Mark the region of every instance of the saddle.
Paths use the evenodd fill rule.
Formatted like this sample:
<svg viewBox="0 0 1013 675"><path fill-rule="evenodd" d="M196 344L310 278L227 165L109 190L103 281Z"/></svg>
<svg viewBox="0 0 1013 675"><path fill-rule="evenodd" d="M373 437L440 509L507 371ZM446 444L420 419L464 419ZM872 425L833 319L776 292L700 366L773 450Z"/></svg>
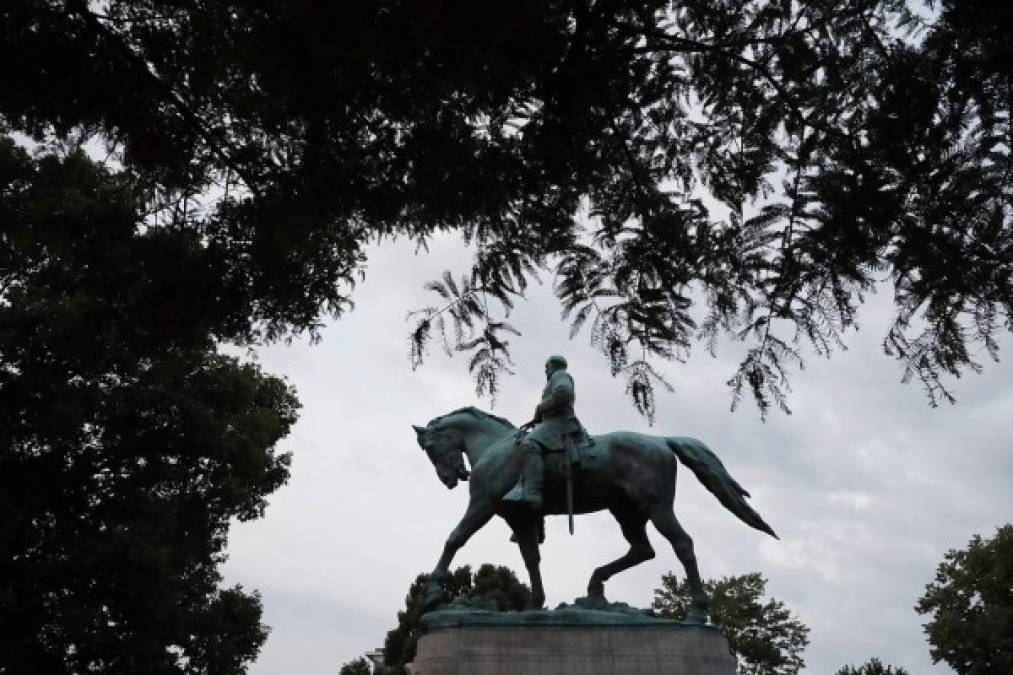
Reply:
<svg viewBox="0 0 1013 675"><path fill-rule="evenodd" d="M594 457L595 440L581 428L579 432L567 434L563 446L544 450L548 462L550 455L558 455L560 465L568 460L570 467L575 470L583 468L586 463Z"/></svg>
<svg viewBox="0 0 1013 675"><path fill-rule="evenodd" d="M586 468L599 458L600 453L595 452L596 443L576 418L572 417L569 421L571 428L555 437L559 442L547 447L540 439L530 439L530 444L538 447L543 461L541 470L545 482L553 482L557 481L565 486L569 527L571 536L574 532L573 515L573 486L576 472ZM544 515L539 513L538 520L539 543L544 542ZM516 436L516 442L519 446L526 444L528 434L520 429ZM510 541L517 542L516 536L511 535Z"/></svg>
<svg viewBox="0 0 1013 675"><path fill-rule="evenodd" d="M595 445L595 441L586 430L576 417L571 417L567 422L569 428L551 439L556 442L549 443L543 438L532 439L541 446L548 460L548 455L566 452L571 465L575 467L580 465L583 458ZM519 437L520 441L524 441L528 434L523 434Z"/></svg>

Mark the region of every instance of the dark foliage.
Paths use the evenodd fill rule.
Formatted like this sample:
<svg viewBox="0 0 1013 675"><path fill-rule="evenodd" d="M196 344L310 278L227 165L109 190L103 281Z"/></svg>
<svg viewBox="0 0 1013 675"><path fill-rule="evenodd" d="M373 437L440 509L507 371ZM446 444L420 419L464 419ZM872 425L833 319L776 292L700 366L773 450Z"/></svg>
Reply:
<svg viewBox="0 0 1013 675"><path fill-rule="evenodd" d="M363 657L359 657L353 661L343 664L339 671L339 675L371 675L373 672L369 662Z"/></svg>
<svg viewBox="0 0 1013 675"><path fill-rule="evenodd" d="M807 355L839 350L864 298L881 279L892 282L898 314L883 343L909 380L920 381L932 403L953 398L945 378L978 368L976 349L996 358L999 333L1011 327L1013 236L1010 225L1010 3L943 1L932 11L904 1L696 3L653 0L325 3L280 0L252 5L191 0L110 0L101 11L85 0L10 0L0 10L0 60L33 67L9 69L0 94L0 122L50 144L98 135L138 180L147 207L223 258L236 313L231 332L270 339L317 328L322 314L343 312L363 262L361 246L377 237L406 236L423 244L436 232L454 230L475 246L476 258L459 293L418 314L410 343L415 366L447 316L456 326L444 345L467 352L480 393L493 395L510 365L499 300L509 307L538 269L553 273L565 316L599 348L641 412L652 413L658 361L685 358L698 338L714 349L721 335L746 342L744 358L729 380L734 402L751 395L764 414L772 405L787 410L788 377Z"/></svg>
<svg viewBox="0 0 1013 675"><path fill-rule="evenodd" d="M454 569L444 584L444 597L447 602L460 598L482 605L493 605L500 611L525 609L530 599L530 590L527 585L519 581L513 571L506 567L483 564L473 574L469 565ZM398 612L398 625L387 633L384 645L384 662L393 675L404 675L404 665L413 661L416 651L420 618L422 613L428 574L420 574L412 584L406 597L405 609Z"/></svg>
<svg viewBox="0 0 1013 675"><path fill-rule="evenodd" d="M214 336L231 331L235 313L220 310L221 259L189 229L143 226L143 200L128 177L104 170L79 153L33 159L6 139L0 139L0 408L0 551L0 673L243 673L266 637L259 596L237 588L222 589L220 572L230 520L260 517L268 495L288 479L288 457L273 450L295 421L298 403L287 384L215 351Z"/></svg>
<svg viewBox="0 0 1013 675"><path fill-rule="evenodd" d="M738 661L738 675L796 675L804 667L803 652L808 643L809 628L793 616L781 601L774 599L763 600L766 581L758 572L743 575L705 581L704 585L711 598L711 622L722 632ZM692 600L688 583L680 582L672 573L662 576L662 587L655 590L654 608L661 616L682 620L687 616Z"/></svg>
<svg viewBox="0 0 1013 675"><path fill-rule="evenodd" d="M868 662L864 663L859 666L848 665L841 668L835 675L909 675L908 671L901 667L897 667L882 664L878 658L872 658Z"/></svg>
<svg viewBox="0 0 1013 675"><path fill-rule="evenodd" d="M999 528L991 539L983 539L977 534L970 541L966 549L948 551L937 569L935 580L927 585L925 594L920 598L915 608L918 613L930 615L930 620L924 626L935 662L944 661L959 675L982 675L996 673L1013 672L1013 525L1008 524Z"/></svg>
<svg viewBox="0 0 1013 675"><path fill-rule="evenodd" d="M466 275L457 283L450 272L445 272L443 279L429 282L426 287L439 295L445 304L441 307L430 306L411 312L408 318L417 321L411 336L411 364L413 369L422 365L428 342L435 332L448 356L455 351L472 352L469 368L476 381L477 396L488 395L494 402L499 389L500 376L504 373L510 374L509 341L503 337L504 333L522 334L506 320L494 321L489 318L489 294L508 313L513 305L510 295L480 279L476 281ZM451 322L449 337L447 322L448 317Z"/></svg>
<svg viewBox="0 0 1013 675"><path fill-rule="evenodd" d="M856 310L878 279L892 279L898 312L883 347L903 364L903 381L919 380L932 404L953 398L943 379L980 368L972 353L976 347L997 359L996 332L1011 328L1013 237L1010 226L1010 77L1011 39L999 26L1013 18L1007 4L943 2L936 21L926 26L900 2L807 3L802 5L761 2L729 5L675 3L624 10L603 2L575 15L566 60L582 64L580 104L563 119L580 130L566 150L577 182L560 188L587 206L586 229L570 228L573 237L547 259L530 258L556 272L557 292L575 333L588 324L591 342L607 357L614 375L623 375L635 406L650 418L657 375L647 359L684 359L694 338L704 338L712 350L720 333L746 341L746 356L730 380L734 407L747 391L765 413L772 403L786 411L789 370L803 365L803 345L822 357L843 346L844 331L855 326ZM533 144L563 103L550 95L533 104L518 142ZM710 211L694 196L707 191L727 208L727 215ZM700 319L689 310L702 300L707 309Z"/></svg>

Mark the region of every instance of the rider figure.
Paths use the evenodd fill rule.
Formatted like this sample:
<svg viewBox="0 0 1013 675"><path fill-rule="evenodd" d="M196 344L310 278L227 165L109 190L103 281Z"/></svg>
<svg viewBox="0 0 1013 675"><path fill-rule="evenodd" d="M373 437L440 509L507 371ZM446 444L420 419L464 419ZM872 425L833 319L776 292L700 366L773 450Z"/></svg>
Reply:
<svg viewBox="0 0 1013 675"><path fill-rule="evenodd" d="M545 365L547 382L532 420L521 427L522 431L531 430L521 441L528 453L520 481L504 499L522 502L537 512L542 510L544 469L543 453L548 452L566 450L568 440L578 443L588 436L574 414L575 393L573 379L566 370L567 362L562 356L554 355L548 358Z"/></svg>

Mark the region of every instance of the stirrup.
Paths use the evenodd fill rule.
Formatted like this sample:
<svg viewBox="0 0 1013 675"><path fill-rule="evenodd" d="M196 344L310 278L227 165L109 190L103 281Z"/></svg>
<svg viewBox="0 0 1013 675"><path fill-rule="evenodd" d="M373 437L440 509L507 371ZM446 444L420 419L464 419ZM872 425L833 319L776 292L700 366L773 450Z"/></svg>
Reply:
<svg viewBox="0 0 1013 675"><path fill-rule="evenodd" d="M522 507L529 510L532 514L542 515L544 502L542 498L534 499L529 495L521 493L520 495L512 495L509 493L502 498L502 505L513 507Z"/></svg>
<svg viewBox="0 0 1013 675"><path fill-rule="evenodd" d="M523 484L519 482L502 497L502 501L506 503L519 503L524 501L525 495Z"/></svg>

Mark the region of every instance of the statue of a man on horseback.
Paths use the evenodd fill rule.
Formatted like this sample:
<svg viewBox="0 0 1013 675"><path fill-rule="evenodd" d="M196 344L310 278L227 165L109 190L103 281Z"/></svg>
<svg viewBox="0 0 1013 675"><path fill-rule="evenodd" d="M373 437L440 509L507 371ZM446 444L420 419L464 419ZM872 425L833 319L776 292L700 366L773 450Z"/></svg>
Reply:
<svg viewBox="0 0 1013 675"><path fill-rule="evenodd" d="M518 441L525 447L527 457L520 481L503 499L507 502L520 502L536 511L541 511L543 502L544 464L544 452L567 452L588 440L589 436L575 415L575 390L573 378L567 371L567 363L564 357L554 354L548 358L545 364L546 383L532 420L521 426L521 430L529 432Z"/></svg>
<svg viewBox="0 0 1013 675"><path fill-rule="evenodd" d="M623 430L589 438L574 414L574 385L563 358L555 355L546 362L547 382L533 420L519 429L508 420L468 406L434 418L427 425L414 427L419 445L430 460L440 481L451 490L462 480L469 481L469 504L457 525L451 531L428 581L424 605L430 609L442 600L442 582L448 578L451 563L458 550L495 515L504 519L512 530L530 577L532 607L541 607L545 599L540 572L539 525L543 515L583 514L606 510L617 520L630 548L626 554L595 569L589 578L587 602L605 606L604 584L610 577L656 556L645 528L650 522L668 542L685 571L693 599L687 622L706 623L709 600L698 570L693 542L676 518L673 506L678 463L687 466L724 507L752 528L777 536L745 499L750 494L728 473L720 459L701 442L689 437L651 435ZM561 450L565 453L555 462L543 495L545 454ZM582 461L577 450L585 439L594 443L593 461Z"/></svg>

